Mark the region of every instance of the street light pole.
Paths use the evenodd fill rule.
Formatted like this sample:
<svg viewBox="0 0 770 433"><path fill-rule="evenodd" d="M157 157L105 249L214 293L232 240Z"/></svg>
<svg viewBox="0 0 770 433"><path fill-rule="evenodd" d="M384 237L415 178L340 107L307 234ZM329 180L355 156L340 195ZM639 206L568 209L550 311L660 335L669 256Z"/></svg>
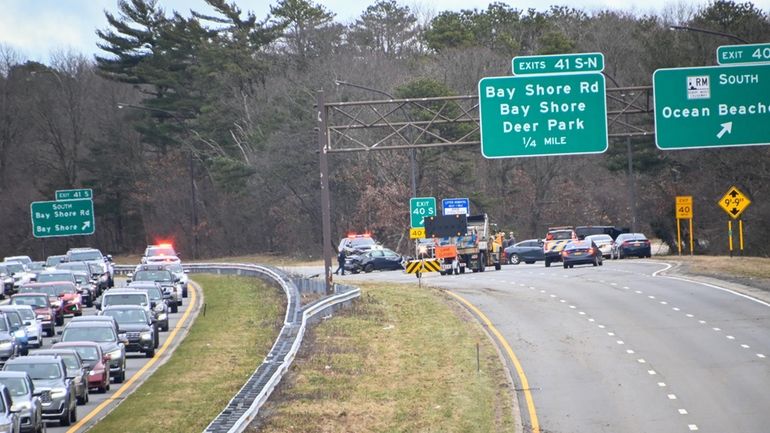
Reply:
<svg viewBox="0 0 770 433"><path fill-rule="evenodd" d="M688 26L684 26L672 25L669 29L675 30L679 30L696 32L720 36L735 40L744 44L748 44L748 41L738 36L732 34L715 31L711 30L692 27Z"/></svg>
<svg viewBox="0 0 770 433"><path fill-rule="evenodd" d="M411 187L412 197L417 197L416 172L416 163L415 150L413 147L410 151L410 163ZM361 89L381 94L391 99L396 99L394 96L387 92L377 89L357 84L339 80L335 80L334 83L338 86L342 85ZM408 122L412 122L411 118L406 110L401 107Z"/></svg>
<svg viewBox="0 0 770 433"><path fill-rule="evenodd" d="M191 226L193 237L192 259L197 259L198 255L198 223L196 191L194 179L194 161L192 148L188 148L189 162L190 186L191 208ZM182 128L189 133L190 129L175 113L165 110L140 106L124 103L117 103L117 109L127 108L162 113L167 115L179 123Z"/></svg>

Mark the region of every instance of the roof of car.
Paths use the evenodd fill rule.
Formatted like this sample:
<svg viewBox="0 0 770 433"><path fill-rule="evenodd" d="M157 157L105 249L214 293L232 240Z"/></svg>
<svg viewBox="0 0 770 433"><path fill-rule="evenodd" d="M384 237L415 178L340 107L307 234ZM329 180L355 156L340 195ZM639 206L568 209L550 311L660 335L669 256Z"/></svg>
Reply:
<svg viewBox="0 0 770 433"><path fill-rule="evenodd" d="M24 371L23 371L2 370L1 372L0 370L0 377L22 378L26 378L30 375L25 371Z"/></svg>
<svg viewBox="0 0 770 433"><path fill-rule="evenodd" d="M99 343L90 341L73 341L71 342L59 342L52 345L52 349L71 347L77 347L86 346L100 348L102 347Z"/></svg>
<svg viewBox="0 0 770 433"><path fill-rule="evenodd" d="M114 288L109 290L105 292L103 296L112 295L122 294L145 293L144 291L140 290L133 286L132 287L118 288ZM148 282L152 287L156 287L156 282Z"/></svg>
<svg viewBox="0 0 770 433"><path fill-rule="evenodd" d="M47 349L40 349L30 352L29 356L47 356L63 354L71 354L73 353L77 355L76 349L60 348L49 348Z"/></svg>
<svg viewBox="0 0 770 433"><path fill-rule="evenodd" d="M113 324L106 322L108 321L104 321L98 320L100 321L71 321L67 324L66 328L73 327L73 328L94 327L108 327L113 328Z"/></svg>
<svg viewBox="0 0 770 433"><path fill-rule="evenodd" d="M61 358L56 355L42 355L40 356L23 356L15 358L10 359L6 361L6 365L11 364L22 364L41 363L39 364L48 363L57 363L61 362Z"/></svg>
<svg viewBox="0 0 770 433"><path fill-rule="evenodd" d="M103 312L110 310L140 310L144 311L145 307L138 305L122 304L124 305L113 305L104 307L102 311ZM98 317L107 317L105 316L95 316Z"/></svg>

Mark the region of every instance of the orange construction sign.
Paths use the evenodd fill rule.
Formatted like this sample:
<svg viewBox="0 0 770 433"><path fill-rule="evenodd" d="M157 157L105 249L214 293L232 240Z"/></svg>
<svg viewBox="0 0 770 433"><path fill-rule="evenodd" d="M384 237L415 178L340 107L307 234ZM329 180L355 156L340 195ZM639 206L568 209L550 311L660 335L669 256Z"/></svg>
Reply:
<svg viewBox="0 0 770 433"><path fill-rule="evenodd" d="M436 259L452 258L457 256L457 250L455 245L446 245L444 246L436 246L435 249L434 255Z"/></svg>

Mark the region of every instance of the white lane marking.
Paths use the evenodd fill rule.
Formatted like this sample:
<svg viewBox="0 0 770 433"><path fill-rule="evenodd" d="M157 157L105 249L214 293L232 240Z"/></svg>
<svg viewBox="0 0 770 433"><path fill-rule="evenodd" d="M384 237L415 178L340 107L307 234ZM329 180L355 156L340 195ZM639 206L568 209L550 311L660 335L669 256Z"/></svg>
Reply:
<svg viewBox="0 0 770 433"><path fill-rule="evenodd" d="M654 299L657 298L653 295L649 295L648 298L650 299Z"/></svg>
<svg viewBox="0 0 770 433"><path fill-rule="evenodd" d="M585 315L586 313L582 311L581 311L577 314L581 315Z"/></svg>
<svg viewBox="0 0 770 433"><path fill-rule="evenodd" d="M615 336L615 333L613 332L608 332L608 334L607 332L608 336Z"/></svg>
<svg viewBox="0 0 770 433"><path fill-rule="evenodd" d="M635 352L634 350L630 349L629 349L625 351L629 354L634 354Z"/></svg>
<svg viewBox="0 0 770 433"><path fill-rule="evenodd" d="M595 319L593 318L588 318L588 321L593 323L594 321L595 323Z"/></svg>
<svg viewBox="0 0 770 433"><path fill-rule="evenodd" d="M730 335L726 336L726 338L730 340L734 340L735 338L734 336Z"/></svg>
<svg viewBox="0 0 770 433"><path fill-rule="evenodd" d="M642 358L641 358L637 360L637 362L642 364L646 363L646 360Z"/></svg>
<svg viewBox="0 0 770 433"><path fill-rule="evenodd" d="M626 290L630 290L630 289L628 286L624 286L623 289Z"/></svg>
<svg viewBox="0 0 770 433"><path fill-rule="evenodd" d="M676 400L677 398L675 394L669 394L667 395L668 399L672 400Z"/></svg>
<svg viewBox="0 0 770 433"><path fill-rule="evenodd" d="M688 427L690 431L696 431L698 430L698 426L694 424L689 424Z"/></svg>
<svg viewBox="0 0 770 433"><path fill-rule="evenodd" d="M599 282L603 284L604 282L605 284L605 280L599 280Z"/></svg>
<svg viewBox="0 0 770 433"><path fill-rule="evenodd" d="M570 305L569 308L572 309L576 309L577 307L573 305Z"/></svg>
<svg viewBox="0 0 770 433"><path fill-rule="evenodd" d="M765 355L761 353L757 353L756 356L763 359L767 357Z"/></svg>
<svg viewBox="0 0 770 433"><path fill-rule="evenodd" d="M617 283L613 282L609 284L613 285L611 286L617 286Z"/></svg>
<svg viewBox="0 0 770 433"><path fill-rule="evenodd" d="M672 310L674 311L678 311L676 312L680 311L680 308L676 307L673 307Z"/></svg>
<svg viewBox="0 0 770 433"><path fill-rule="evenodd" d="M539 292L544 294L548 292L545 290L539 290L541 291ZM533 289L534 291L534 288L530 288Z"/></svg>
<svg viewBox="0 0 770 433"><path fill-rule="evenodd" d="M666 302L668 301L660 301L660 304L665 305L669 304Z"/></svg>
<svg viewBox="0 0 770 433"><path fill-rule="evenodd" d="M639 290L636 290L635 293L638 294L642 294L643 292Z"/></svg>
<svg viewBox="0 0 770 433"><path fill-rule="evenodd" d="M745 344L741 344L741 347L745 349L749 349L750 347L750 346Z"/></svg>
<svg viewBox="0 0 770 433"><path fill-rule="evenodd" d="M619 345L623 345L625 344L623 340L618 340L615 342Z"/></svg>
<svg viewBox="0 0 770 433"><path fill-rule="evenodd" d="M535 290L535 287L532 286L528 287L532 290Z"/></svg>
<svg viewBox="0 0 770 433"><path fill-rule="evenodd" d="M687 410L682 408L680 409L678 409L679 414L684 415L688 414Z"/></svg>
<svg viewBox="0 0 770 433"><path fill-rule="evenodd" d="M717 327L713 327L712 329L717 332L721 331L721 329Z"/></svg>
<svg viewBox="0 0 770 433"><path fill-rule="evenodd" d="M660 387L666 387L666 384L663 382L659 382L656 384Z"/></svg>
<svg viewBox="0 0 770 433"><path fill-rule="evenodd" d="M648 370L648 374L651 375L655 375L657 374L655 370Z"/></svg>
<svg viewBox="0 0 770 433"><path fill-rule="evenodd" d="M521 283L520 284L519 283L520 287L526 287L526 285Z"/></svg>
<svg viewBox="0 0 770 433"><path fill-rule="evenodd" d="M689 313L685 315L687 316L686 317L690 318L694 318L694 315Z"/></svg>
<svg viewBox="0 0 770 433"><path fill-rule="evenodd" d="M662 277L672 279L690 283L703 285L708 287L726 292L747 299L765 306L770 308L770 303L763 301L748 295L744 294L722 287L712 284L689 279L680 277L668 276L664 276ZM668 268L657 271L651 275L656 278L658 273L659 273L669 269L672 266L667 264Z"/></svg>
<svg viewBox="0 0 770 433"><path fill-rule="evenodd" d="M561 304L562 303L566 303L566 300L562 299L560 299Z"/></svg>
<svg viewBox="0 0 770 433"><path fill-rule="evenodd" d="M552 298L556 298L558 296L553 294L552 294L548 295Z"/></svg>
<svg viewBox="0 0 770 433"><path fill-rule="evenodd" d="M672 265L664 262L663 265L665 265L665 268L659 270L651 274L654 277L658 276L659 273L664 272L672 268L674 266Z"/></svg>
<svg viewBox="0 0 770 433"><path fill-rule="evenodd" d="M706 324L707 322L703 320L699 320L699 323L702 324Z"/></svg>
<svg viewBox="0 0 770 433"><path fill-rule="evenodd" d="M605 329L606 327L605 325L601 325L601 324L597 326L601 329Z"/></svg>

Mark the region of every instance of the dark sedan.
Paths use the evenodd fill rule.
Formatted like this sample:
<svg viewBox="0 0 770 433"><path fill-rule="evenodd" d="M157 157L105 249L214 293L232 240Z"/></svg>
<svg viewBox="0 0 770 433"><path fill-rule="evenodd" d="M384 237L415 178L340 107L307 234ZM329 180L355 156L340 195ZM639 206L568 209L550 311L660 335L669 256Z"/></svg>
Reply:
<svg viewBox="0 0 770 433"><path fill-rule="evenodd" d="M372 250L361 254L348 257L345 264L345 269L355 273L362 271L368 273L377 270L403 270L402 260L402 256L388 249L382 249Z"/></svg>
<svg viewBox="0 0 770 433"><path fill-rule="evenodd" d="M627 257L634 256L642 258L647 257L647 258L651 257L651 244L644 234L640 233L623 233L616 238L612 245L611 255L612 259L622 259Z"/></svg>
<svg viewBox="0 0 770 433"><path fill-rule="evenodd" d="M603 263L602 254L598 247L591 241L573 241L566 246L562 252L562 260L564 269L571 268L577 264L591 264L594 266L601 266Z"/></svg>
<svg viewBox="0 0 770 433"><path fill-rule="evenodd" d="M518 264L522 262L529 264L535 263L537 261L545 260L542 241L537 239L531 239L519 242L504 249L506 259L508 264Z"/></svg>

